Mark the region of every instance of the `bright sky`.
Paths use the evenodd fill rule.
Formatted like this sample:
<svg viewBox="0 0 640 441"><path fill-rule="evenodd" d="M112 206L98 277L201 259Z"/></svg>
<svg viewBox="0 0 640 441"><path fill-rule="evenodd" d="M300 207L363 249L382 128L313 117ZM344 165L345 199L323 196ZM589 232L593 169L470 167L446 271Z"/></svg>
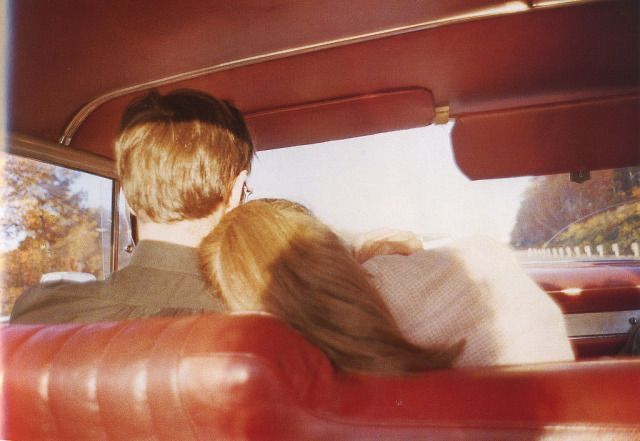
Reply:
<svg viewBox="0 0 640 441"><path fill-rule="evenodd" d="M462 174L455 164L450 143L451 125L433 126L428 127L298 147L259 152L255 161L249 183L254 192L251 198L266 197L280 197L295 200L311 208L319 217L338 231L357 233L385 227L409 230L428 237L456 237L478 234L488 235L504 243L508 243L523 193L530 177L484 181L471 181ZM111 185L110 180L82 173L73 186L76 191L85 190L89 206L111 206ZM0 250L14 248L19 238L4 238Z"/></svg>
<svg viewBox="0 0 640 441"><path fill-rule="evenodd" d="M462 174L455 164L450 143L451 124L443 126L435 126L299 147L259 152L249 182L254 192L251 198L268 197L282 197L302 203L310 208L327 223L340 231L361 232L383 227L406 229L426 236L443 237L456 237L477 234L489 235L504 243L508 242L523 192L530 177L484 181L471 181Z"/></svg>

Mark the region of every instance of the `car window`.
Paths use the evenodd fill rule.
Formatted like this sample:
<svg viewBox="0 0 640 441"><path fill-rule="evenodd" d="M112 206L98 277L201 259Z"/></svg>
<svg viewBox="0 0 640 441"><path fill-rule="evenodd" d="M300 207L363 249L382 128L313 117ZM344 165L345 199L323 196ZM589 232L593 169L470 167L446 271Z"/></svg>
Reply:
<svg viewBox="0 0 640 441"><path fill-rule="evenodd" d="M472 181L465 177L456 165L450 141L451 124L446 124L312 145L259 152L250 179L256 197L282 197L292 199L307 205L322 219L340 232L355 233L385 227L411 230L421 235L425 240L483 234L510 245L522 261L570 259L639 259L640 227L640 167L589 172L590 178L581 183L572 182L569 174Z"/></svg>
<svg viewBox="0 0 640 441"><path fill-rule="evenodd" d="M9 315L16 298L28 287L38 282L48 273L48 280L55 280L64 275L51 275L60 272L78 272L87 273L98 279L103 279L110 273L111 261L111 202L112 180L14 155L0 151L0 168L2 172L2 202L0 244L1 295L2 299L1 316Z"/></svg>
<svg viewBox="0 0 640 441"><path fill-rule="evenodd" d="M120 269L128 265L130 261L134 247L134 243L132 235L131 213L128 208L122 191L120 191L118 205L119 233L117 255L117 268Z"/></svg>

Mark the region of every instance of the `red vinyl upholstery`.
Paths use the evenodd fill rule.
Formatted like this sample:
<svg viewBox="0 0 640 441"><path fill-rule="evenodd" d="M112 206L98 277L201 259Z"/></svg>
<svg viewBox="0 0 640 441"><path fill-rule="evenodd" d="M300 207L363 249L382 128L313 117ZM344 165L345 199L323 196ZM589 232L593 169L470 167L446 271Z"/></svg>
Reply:
<svg viewBox="0 0 640 441"><path fill-rule="evenodd" d="M0 330L2 341L2 438L15 440L88 439L136 440L141 439L176 440L205 439L313 440L540 439L640 439L640 421L637 398L640 391L640 360L612 360L513 367L436 371L410 377L393 378L346 374L336 370L322 353L276 319L258 315L209 315L76 325L34 326L7 325Z"/></svg>

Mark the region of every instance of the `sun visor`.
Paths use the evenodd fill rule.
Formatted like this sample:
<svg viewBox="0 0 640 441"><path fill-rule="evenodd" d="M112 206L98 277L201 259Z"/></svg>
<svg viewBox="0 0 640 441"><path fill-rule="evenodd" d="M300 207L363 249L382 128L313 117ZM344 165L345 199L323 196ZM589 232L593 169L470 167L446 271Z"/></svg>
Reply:
<svg viewBox="0 0 640 441"><path fill-rule="evenodd" d="M247 122L252 132L257 148L261 150L315 143L424 126L431 123L435 114L431 92L423 89L405 90L363 95L268 110L246 115Z"/></svg>
<svg viewBox="0 0 640 441"><path fill-rule="evenodd" d="M458 117L452 132L452 143L457 164L466 176L473 180L530 175L539 175L640 165L640 95L635 94L608 98L465 115Z"/></svg>
<svg viewBox="0 0 640 441"><path fill-rule="evenodd" d="M402 90L383 92L275 108L263 111L245 113L245 118L253 137L257 149L262 150L308 144L418 127L430 124L435 116L432 93L425 89L404 89ZM113 148L120 118L127 104L143 93L138 93L114 99L105 103L87 117L74 136L72 145L102 156L113 158Z"/></svg>

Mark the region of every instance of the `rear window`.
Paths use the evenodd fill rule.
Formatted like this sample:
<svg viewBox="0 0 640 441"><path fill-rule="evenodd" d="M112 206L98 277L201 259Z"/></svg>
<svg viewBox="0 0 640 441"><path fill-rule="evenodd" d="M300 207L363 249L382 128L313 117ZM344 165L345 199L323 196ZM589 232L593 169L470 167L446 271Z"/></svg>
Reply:
<svg viewBox="0 0 640 441"><path fill-rule="evenodd" d="M351 233L386 227L410 230L422 236L425 241L446 237L461 237L477 234L487 235L512 247L522 261L555 260L640 259L640 167L595 171L582 183L572 182L569 174L476 181L467 179L456 166L450 142L450 132L452 125L448 124L298 147L259 152L250 179L254 197L284 197L305 204L327 223L340 232Z"/></svg>

